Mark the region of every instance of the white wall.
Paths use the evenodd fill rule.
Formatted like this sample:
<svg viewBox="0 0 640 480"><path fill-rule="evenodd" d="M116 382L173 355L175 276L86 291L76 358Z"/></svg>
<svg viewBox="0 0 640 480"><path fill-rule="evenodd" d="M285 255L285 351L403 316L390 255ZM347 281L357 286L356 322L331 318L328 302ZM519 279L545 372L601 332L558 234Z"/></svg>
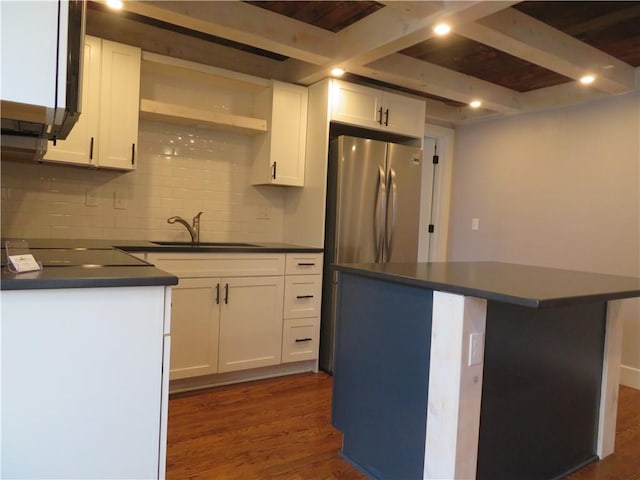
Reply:
<svg viewBox="0 0 640 480"><path fill-rule="evenodd" d="M2 237L36 238L90 238L115 239L189 240L188 232L179 224L169 225L165 219L178 214L189 220L199 211L203 211L201 222L201 241L282 241L284 202L284 189L280 187L255 187L250 185L251 167L251 137L203 129L145 121L140 121L137 171L126 173L53 164L6 161L3 157L0 180L2 188L1 229ZM99 206L86 206L86 189L97 190ZM113 197L116 191L127 198L126 209L115 209ZM262 219L266 206L270 219Z"/></svg>
<svg viewBox="0 0 640 480"><path fill-rule="evenodd" d="M528 114L461 127L456 131L456 153L453 172L449 242L449 260L493 260L640 277L640 95L635 93L602 100L584 105ZM640 387L640 302L632 302L632 307L624 311L623 382ZM472 218L479 218L479 230L471 231Z"/></svg>

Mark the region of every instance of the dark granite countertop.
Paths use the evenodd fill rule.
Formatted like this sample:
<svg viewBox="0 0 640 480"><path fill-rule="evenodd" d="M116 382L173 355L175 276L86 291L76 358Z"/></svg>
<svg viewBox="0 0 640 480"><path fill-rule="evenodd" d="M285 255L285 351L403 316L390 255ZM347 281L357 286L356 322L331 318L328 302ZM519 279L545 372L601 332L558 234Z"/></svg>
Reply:
<svg viewBox="0 0 640 480"><path fill-rule="evenodd" d="M438 262L432 263L350 264L333 265L336 270L423 288L482 298L495 301L531 307L548 307L593 301L605 301L625 298L640 297L640 278L609 275L542 267L530 266L496 262Z"/></svg>
<svg viewBox="0 0 640 480"><path fill-rule="evenodd" d="M157 253L164 252L237 253L254 253L258 252L271 253L320 253L324 249L284 243L270 242L219 242L215 244L204 242L198 245L188 243L172 245L159 245L152 241L142 240L116 240L76 239L29 239L28 242L31 249L107 249L116 248L128 252L153 252Z"/></svg>
<svg viewBox="0 0 640 480"><path fill-rule="evenodd" d="M156 268L152 265L127 253L140 252L254 253L258 252L271 253L305 253L322 252L322 249L279 243L234 244L230 243L201 245L195 246L190 244L176 245L161 245L148 241L75 239L28 239L28 243L33 257L43 265L43 270L17 274L10 272L6 266L6 251L2 247L0 290L8 290L134 286L173 285L177 284L177 277Z"/></svg>

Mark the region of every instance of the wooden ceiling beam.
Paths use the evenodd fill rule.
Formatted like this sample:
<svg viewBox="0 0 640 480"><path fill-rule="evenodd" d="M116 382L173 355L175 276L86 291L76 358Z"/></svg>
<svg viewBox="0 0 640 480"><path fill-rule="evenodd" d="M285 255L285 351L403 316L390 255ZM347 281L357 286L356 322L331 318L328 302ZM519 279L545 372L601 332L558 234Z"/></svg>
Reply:
<svg viewBox="0 0 640 480"><path fill-rule="evenodd" d="M86 27L87 34L113 41L137 46L146 51L218 67L265 78L272 78L281 79L281 62L240 50L220 45L184 34L170 31L105 12L94 10L88 10L87 14Z"/></svg>
<svg viewBox="0 0 640 480"><path fill-rule="evenodd" d="M505 52L509 54L576 80L589 73L596 75L596 81L591 87L615 94L628 92L634 89L634 71L633 67L550 26L514 9L510 8L468 24L460 26L455 32L466 37Z"/></svg>
<svg viewBox="0 0 640 480"><path fill-rule="evenodd" d="M517 3L513 1L474 1L418 2L384 2L387 6L337 33L335 39L336 51L334 57L327 63L308 62L319 66L308 65L302 66L294 61L284 67L288 77L295 83L310 84L325 78L333 67L341 67L348 71L392 54L430 38L434 35L432 29L435 24L442 21L455 25L471 22Z"/></svg>
<svg viewBox="0 0 640 480"><path fill-rule="evenodd" d="M192 1L132 1L123 3L126 11L226 39L316 64L326 64L334 56L335 34L314 26L260 8L243 2L231 1L210 2Z"/></svg>
<svg viewBox="0 0 640 480"><path fill-rule="evenodd" d="M444 68L440 66L418 60L402 54L394 54L358 68L354 72L368 77L442 97L466 103L479 98L485 108L502 113L514 113L522 111L522 106L519 93L504 87Z"/></svg>

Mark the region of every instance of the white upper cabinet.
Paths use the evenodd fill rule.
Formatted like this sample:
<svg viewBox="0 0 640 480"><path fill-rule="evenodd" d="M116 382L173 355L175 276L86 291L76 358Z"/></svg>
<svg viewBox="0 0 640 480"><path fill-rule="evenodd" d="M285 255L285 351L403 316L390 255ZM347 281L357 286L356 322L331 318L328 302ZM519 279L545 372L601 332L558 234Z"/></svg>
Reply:
<svg viewBox="0 0 640 480"><path fill-rule="evenodd" d="M50 144L44 160L50 161L124 170L135 169L136 152L138 132L139 98L141 49L93 37L85 36L82 96L82 111L79 119L66 140Z"/></svg>
<svg viewBox="0 0 640 480"><path fill-rule="evenodd" d="M256 112L269 118L268 132L258 135L254 139L254 159L252 175L252 184L257 185L271 185L304 186L307 118L307 103L308 99L307 88L300 86L272 80L272 88L264 91L256 97Z"/></svg>
<svg viewBox="0 0 640 480"><path fill-rule="evenodd" d="M330 97L331 120L337 122L376 130L387 131L409 137L420 138L424 137L425 109L425 102L409 97L337 80L332 80L331 84Z"/></svg>
<svg viewBox="0 0 640 480"><path fill-rule="evenodd" d="M138 134L141 49L103 40L100 106L100 122L99 137L101 141L98 152L98 166L111 168L126 169L134 169L135 165Z"/></svg>

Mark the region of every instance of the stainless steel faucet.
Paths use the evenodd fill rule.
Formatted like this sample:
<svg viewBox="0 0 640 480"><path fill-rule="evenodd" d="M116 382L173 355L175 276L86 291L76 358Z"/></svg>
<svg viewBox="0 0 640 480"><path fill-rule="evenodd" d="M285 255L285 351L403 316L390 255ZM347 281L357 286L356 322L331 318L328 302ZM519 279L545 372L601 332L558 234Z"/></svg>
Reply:
<svg viewBox="0 0 640 480"><path fill-rule="evenodd" d="M185 219L179 216L175 216L167 218L167 223L171 224L178 223L182 224L188 231L191 237L192 243L199 243L200 239L200 218L203 212L201 210L197 215L193 217L191 226Z"/></svg>

